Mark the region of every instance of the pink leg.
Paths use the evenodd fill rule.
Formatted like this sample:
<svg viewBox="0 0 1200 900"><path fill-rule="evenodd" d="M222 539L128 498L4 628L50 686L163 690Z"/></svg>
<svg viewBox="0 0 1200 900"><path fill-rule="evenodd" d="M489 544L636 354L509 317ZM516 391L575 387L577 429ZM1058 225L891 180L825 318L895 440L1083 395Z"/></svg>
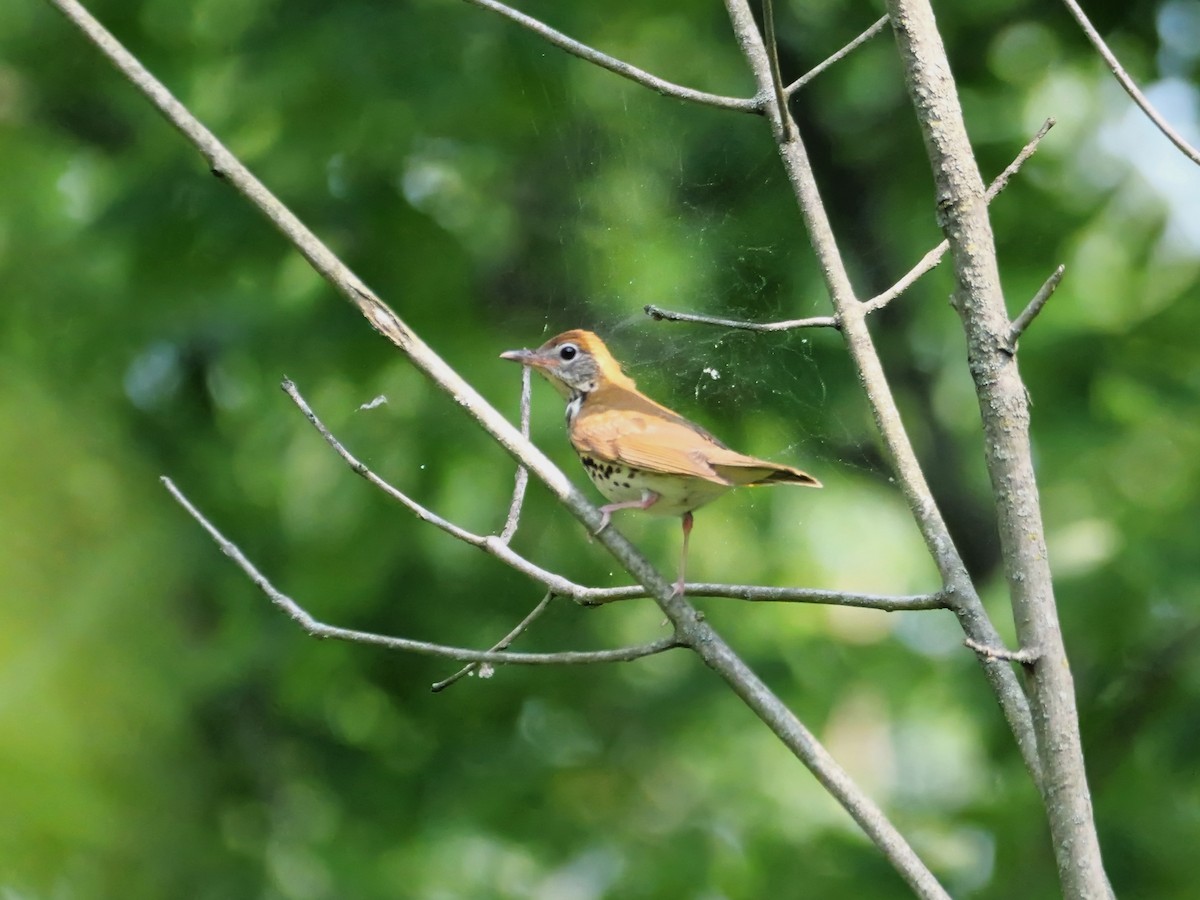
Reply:
<svg viewBox="0 0 1200 900"><path fill-rule="evenodd" d="M678 577L671 596L683 596L685 587L685 576L689 537L693 526L693 514L689 511L682 516L683 540Z"/></svg>
<svg viewBox="0 0 1200 900"><path fill-rule="evenodd" d="M620 510L636 508L644 510L649 508L660 499L660 495L652 491L645 491L641 499L608 504L598 508L602 514L602 521L595 533L598 534L609 525L612 512Z"/></svg>

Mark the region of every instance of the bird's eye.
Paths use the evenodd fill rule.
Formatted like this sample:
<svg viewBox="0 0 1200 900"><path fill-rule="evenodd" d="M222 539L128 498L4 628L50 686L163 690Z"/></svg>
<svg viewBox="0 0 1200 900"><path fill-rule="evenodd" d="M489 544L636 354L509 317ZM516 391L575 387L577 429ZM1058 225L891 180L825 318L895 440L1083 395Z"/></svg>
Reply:
<svg viewBox="0 0 1200 900"><path fill-rule="evenodd" d="M575 358L578 353L578 348L573 344L568 343L563 345L559 350L558 354L562 360L569 361Z"/></svg>

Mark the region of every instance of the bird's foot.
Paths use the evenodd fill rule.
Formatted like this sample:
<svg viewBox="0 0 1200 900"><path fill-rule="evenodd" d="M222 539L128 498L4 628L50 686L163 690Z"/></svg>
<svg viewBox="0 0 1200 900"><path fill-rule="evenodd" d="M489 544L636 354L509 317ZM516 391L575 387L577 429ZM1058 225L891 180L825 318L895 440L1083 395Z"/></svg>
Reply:
<svg viewBox="0 0 1200 900"><path fill-rule="evenodd" d="M660 495L651 491L645 491L642 498L638 500L609 503L599 507L602 517L600 525L593 534L598 535L610 524L611 513L620 510L634 508L644 510L649 508L658 500Z"/></svg>

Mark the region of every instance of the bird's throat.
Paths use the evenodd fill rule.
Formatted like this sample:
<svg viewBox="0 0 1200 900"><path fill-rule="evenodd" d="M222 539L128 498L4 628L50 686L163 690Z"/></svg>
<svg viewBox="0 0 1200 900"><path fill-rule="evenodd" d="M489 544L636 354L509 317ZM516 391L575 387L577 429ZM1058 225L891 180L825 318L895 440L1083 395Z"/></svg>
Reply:
<svg viewBox="0 0 1200 900"><path fill-rule="evenodd" d="M575 420L581 410L582 406L588 395L586 391L573 390L567 404L565 412L566 423L569 430L573 425Z"/></svg>

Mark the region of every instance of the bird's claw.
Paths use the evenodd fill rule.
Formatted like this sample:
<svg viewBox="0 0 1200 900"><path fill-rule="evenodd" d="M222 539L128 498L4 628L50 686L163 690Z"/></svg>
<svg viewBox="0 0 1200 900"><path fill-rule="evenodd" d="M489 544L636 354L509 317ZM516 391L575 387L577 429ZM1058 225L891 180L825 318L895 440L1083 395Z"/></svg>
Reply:
<svg viewBox="0 0 1200 900"><path fill-rule="evenodd" d="M602 517L599 525L592 534L597 537L610 523L611 519L611 513L602 509Z"/></svg>

